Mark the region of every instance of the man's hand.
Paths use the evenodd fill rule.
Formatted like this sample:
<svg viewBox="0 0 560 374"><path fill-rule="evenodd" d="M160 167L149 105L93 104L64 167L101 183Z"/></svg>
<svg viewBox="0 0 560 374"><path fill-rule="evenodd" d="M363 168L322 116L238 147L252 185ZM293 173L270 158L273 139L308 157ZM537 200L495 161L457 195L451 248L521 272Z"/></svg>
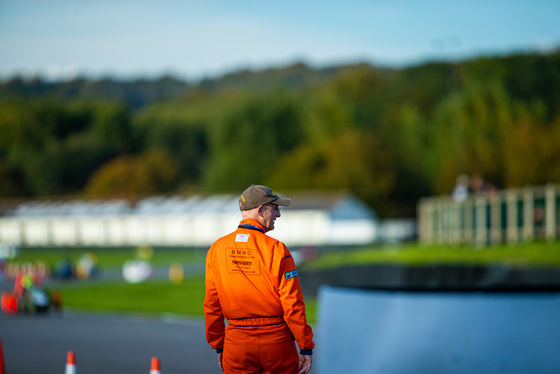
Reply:
<svg viewBox="0 0 560 374"><path fill-rule="evenodd" d="M307 374L310 370L312 366L313 356L311 355L304 355L300 354L299 357L299 374Z"/></svg>
<svg viewBox="0 0 560 374"><path fill-rule="evenodd" d="M218 362L219 368L223 371L224 371L222 362L223 352L221 352L217 354L218 356Z"/></svg>

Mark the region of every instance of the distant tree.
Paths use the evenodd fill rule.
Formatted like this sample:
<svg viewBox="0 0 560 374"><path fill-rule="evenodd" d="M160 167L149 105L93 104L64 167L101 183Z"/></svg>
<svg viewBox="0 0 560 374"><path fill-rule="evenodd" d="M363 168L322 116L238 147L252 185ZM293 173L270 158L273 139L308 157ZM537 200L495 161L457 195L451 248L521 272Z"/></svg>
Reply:
<svg viewBox="0 0 560 374"><path fill-rule="evenodd" d="M46 138L50 136L47 126L43 126L43 122L39 120L38 109L40 110L38 103L30 103L20 99L9 99L0 101L0 149L5 153L9 153L10 150L17 147L31 147L35 148L43 146Z"/></svg>
<svg viewBox="0 0 560 374"><path fill-rule="evenodd" d="M488 80L486 82L474 81L466 85L462 91L441 102L434 119L433 134L435 141L435 150L440 160L439 170L432 178L434 192L439 194L450 193L458 174L481 174L484 179L500 188L504 185L503 167L505 160L504 148L506 139L510 135L515 118L515 113L512 101L500 82Z"/></svg>
<svg viewBox="0 0 560 374"><path fill-rule="evenodd" d="M176 108L172 106L165 106L145 111L135 122L134 127L142 141L142 149L164 150L172 157L178 169L178 175L179 183L191 186L198 186L203 176L209 155L209 136L208 123L203 119L193 118L187 108Z"/></svg>
<svg viewBox="0 0 560 374"><path fill-rule="evenodd" d="M44 155L52 164L57 166L55 175L57 183L57 192L67 194L79 193L84 188L92 173L113 156L106 145L97 137L88 132L84 132L70 136L62 141L58 142L54 142L45 150Z"/></svg>
<svg viewBox="0 0 560 374"><path fill-rule="evenodd" d="M319 149L303 144L293 151L286 154L276 168L277 172L272 174L268 180L273 185L283 189L324 189L349 191L373 206L385 205L385 200L394 186L394 173L391 167L392 163L391 155L378 144L374 137L370 134L359 131L347 131L339 137L332 139L325 149Z"/></svg>
<svg viewBox="0 0 560 374"><path fill-rule="evenodd" d="M57 126L64 121L64 113L60 105L47 101L42 102L34 101L30 102L19 99L10 99L0 102L0 156L4 159L5 167L13 173L21 176L21 182L20 187L22 195L33 194L52 194L57 190L56 171L58 165L51 163L44 153L45 149L56 139Z"/></svg>
<svg viewBox="0 0 560 374"><path fill-rule="evenodd" d="M378 148L390 156L383 159L391 161L388 166L392 171L392 187L388 194L385 204L386 214L392 216L413 216L415 212L415 202L421 197L430 195L432 191L432 179L439 169L442 158L438 153L437 142L438 136L433 131L431 118L423 113L413 102L405 102L392 104L388 109L391 113L386 114L382 122L372 130Z"/></svg>
<svg viewBox="0 0 560 374"><path fill-rule="evenodd" d="M113 155L130 153L134 148L134 143L133 134L131 130L131 114L129 109L125 106L121 104L112 102L103 102L94 103L91 129L92 135L104 142Z"/></svg>
<svg viewBox="0 0 560 374"><path fill-rule="evenodd" d="M130 127L130 113L126 108L118 104L105 102L77 102L65 103L51 99L35 100L8 99L0 102L0 156L4 158L7 167L21 177L21 194L44 195L76 193L83 188L91 173L106 161L117 155L131 150L133 143Z"/></svg>
<svg viewBox="0 0 560 374"><path fill-rule="evenodd" d="M381 105L388 106L395 104L406 104L414 105L421 114L428 117L432 115L439 103L447 97L461 90L461 65L447 62L431 62L397 70L394 74L394 76L383 88L385 95L385 102Z"/></svg>
<svg viewBox="0 0 560 374"><path fill-rule="evenodd" d="M302 139L302 132L298 107L291 97L281 94L271 94L261 97L250 97L239 107L234 109L214 130L211 141L211 156L209 165L207 170L205 184L208 189L215 191L222 191L242 188L247 185L268 179L272 174L277 172L275 166L283 154L295 148Z"/></svg>
<svg viewBox="0 0 560 374"><path fill-rule="evenodd" d="M558 146L560 142L560 114L550 125L533 122L535 117L525 116L517 121L513 130L506 140L505 145L505 162L503 166L506 186L511 187L518 187L536 185L541 185L549 183L560 183L560 154Z"/></svg>
<svg viewBox="0 0 560 374"><path fill-rule="evenodd" d="M560 112L560 75L560 48L547 54L516 54L498 59L504 67L504 82L507 92L515 99L527 103L533 103L537 101L542 103L547 122L552 122Z"/></svg>
<svg viewBox="0 0 560 374"><path fill-rule="evenodd" d="M153 148L158 149L165 149L173 158L178 166L183 182L192 184L200 182L209 155L208 152L208 135L206 130L198 124L189 124L186 126L180 123L168 123L157 126L154 130L151 142Z"/></svg>
<svg viewBox="0 0 560 374"><path fill-rule="evenodd" d="M0 196L21 196L25 195L25 191L21 188L21 182L16 172L8 167L2 158L0 158Z"/></svg>
<svg viewBox="0 0 560 374"><path fill-rule="evenodd" d="M175 182L177 174L177 170L172 159L166 152L153 150L141 155L135 156L125 155L110 161L93 174L85 189L86 195L93 197L104 197L127 196L143 194L170 192Z"/></svg>

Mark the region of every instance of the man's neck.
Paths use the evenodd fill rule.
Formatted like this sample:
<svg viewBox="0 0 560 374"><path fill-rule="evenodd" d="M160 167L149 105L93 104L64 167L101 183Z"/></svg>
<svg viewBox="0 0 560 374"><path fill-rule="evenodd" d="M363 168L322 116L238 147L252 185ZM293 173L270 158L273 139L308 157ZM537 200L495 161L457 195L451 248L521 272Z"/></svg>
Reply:
<svg viewBox="0 0 560 374"><path fill-rule="evenodd" d="M252 219L256 221L264 228L265 232L268 231L265 227L264 223L262 220L262 216L261 218L258 214L258 209L252 209L254 210L242 211L242 217L244 220L247 219Z"/></svg>

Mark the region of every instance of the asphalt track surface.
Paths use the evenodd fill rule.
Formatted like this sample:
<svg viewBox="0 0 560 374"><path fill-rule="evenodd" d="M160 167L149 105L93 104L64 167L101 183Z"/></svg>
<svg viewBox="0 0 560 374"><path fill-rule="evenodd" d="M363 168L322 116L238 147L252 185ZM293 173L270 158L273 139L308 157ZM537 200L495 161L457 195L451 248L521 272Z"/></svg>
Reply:
<svg viewBox="0 0 560 374"><path fill-rule="evenodd" d="M185 373L194 373L207 374L222 373L217 366L216 354L205 341L203 321L172 318L150 319L146 318L83 314L65 312L61 315L38 315L0 316L0 334L6 373L11 374L64 373L67 353L70 349L76 354L76 369L79 374L120 373L149 373L151 357L159 357L162 374Z"/></svg>

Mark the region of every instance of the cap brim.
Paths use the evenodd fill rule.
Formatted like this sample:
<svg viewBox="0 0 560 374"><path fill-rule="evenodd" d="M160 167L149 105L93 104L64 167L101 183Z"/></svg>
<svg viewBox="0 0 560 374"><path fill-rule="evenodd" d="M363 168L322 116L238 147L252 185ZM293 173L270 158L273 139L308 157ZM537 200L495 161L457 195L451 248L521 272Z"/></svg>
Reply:
<svg viewBox="0 0 560 374"><path fill-rule="evenodd" d="M287 206L291 204L291 199L287 198L279 197L278 199L271 202L273 204L275 204L281 206Z"/></svg>

